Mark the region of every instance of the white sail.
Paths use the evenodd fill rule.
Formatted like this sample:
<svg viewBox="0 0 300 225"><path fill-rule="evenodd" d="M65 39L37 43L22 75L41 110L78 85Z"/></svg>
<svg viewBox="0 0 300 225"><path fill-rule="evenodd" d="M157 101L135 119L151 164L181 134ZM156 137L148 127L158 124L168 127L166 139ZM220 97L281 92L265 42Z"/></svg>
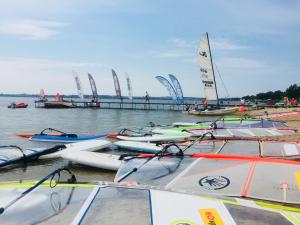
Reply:
<svg viewBox="0 0 300 225"><path fill-rule="evenodd" d="M129 100L132 100L133 99L133 95L131 81L127 73L125 73L126 77L128 92L128 96Z"/></svg>
<svg viewBox="0 0 300 225"><path fill-rule="evenodd" d="M73 72L73 76L75 80L76 84L77 92L78 90L78 95L82 101L84 99L84 95L81 82L79 78L77 73L74 71Z"/></svg>
<svg viewBox="0 0 300 225"><path fill-rule="evenodd" d="M199 47L198 52L198 63L200 67L200 71L202 79L202 82L204 86L204 94L207 100L212 101L218 101L218 97L213 68L211 54L208 36L206 32L200 39Z"/></svg>

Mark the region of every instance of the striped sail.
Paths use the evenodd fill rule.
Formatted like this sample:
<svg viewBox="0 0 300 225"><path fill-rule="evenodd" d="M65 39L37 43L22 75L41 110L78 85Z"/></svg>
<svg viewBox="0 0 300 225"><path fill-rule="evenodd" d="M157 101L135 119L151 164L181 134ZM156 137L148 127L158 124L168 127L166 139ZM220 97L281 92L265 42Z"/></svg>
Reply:
<svg viewBox="0 0 300 225"><path fill-rule="evenodd" d="M169 77L172 83L177 96L178 102L178 103L183 104L184 102L184 98L181 86L178 80L174 75L170 74L169 73Z"/></svg>
<svg viewBox="0 0 300 225"><path fill-rule="evenodd" d="M74 71L73 72L73 76L75 80L77 90L79 98L82 100L84 99L84 95L82 85L77 73Z"/></svg>
<svg viewBox="0 0 300 225"><path fill-rule="evenodd" d="M128 96L129 100L132 100L133 99L133 95L131 81L127 73L126 72L126 77L128 92Z"/></svg>
<svg viewBox="0 0 300 225"><path fill-rule="evenodd" d="M114 82L115 89L116 93L117 96L122 99L121 90L118 78L116 73L112 68L112 74Z"/></svg>
<svg viewBox="0 0 300 225"><path fill-rule="evenodd" d="M204 86L204 94L207 100L211 100L218 101L218 97L217 92L215 80L213 67L212 63L211 54L209 43L208 35L206 32L200 39L199 47L198 52L198 63L200 67L200 71L202 79L202 82Z"/></svg>
<svg viewBox="0 0 300 225"><path fill-rule="evenodd" d="M94 80L91 74L88 74L88 76L90 83L93 96L93 99L96 101L98 101L98 97L97 88Z"/></svg>
<svg viewBox="0 0 300 225"><path fill-rule="evenodd" d="M169 93L169 94L174 101L177 101L177 96L175 91L173 87L169 81L165 78L161 76L156 76L156 78L161 84L165 86Z"/></svg>

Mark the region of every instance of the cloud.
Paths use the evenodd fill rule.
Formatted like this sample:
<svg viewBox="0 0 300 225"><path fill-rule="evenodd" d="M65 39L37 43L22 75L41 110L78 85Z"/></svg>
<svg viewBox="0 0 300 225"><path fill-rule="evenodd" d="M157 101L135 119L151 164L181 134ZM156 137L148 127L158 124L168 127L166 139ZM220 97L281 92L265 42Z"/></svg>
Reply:
<svg viewBox="0 0 300 225"><path fill-rule="evenodd" d="M168 50L170 51L157 52L156 55L157 57L162 58L183 58L190 57L191 55L190 53L186 51L176 50Z"/></svg>
<svg viewBox="0 0 300 225"><path fill-rule="evenodd" d="M166 41L169 43L170 43L176 47L183 48L195 48L196 44L196 42L190 42L184 39L180 38L172 38Z"/></svg>
<svg viewBox="0 0 300 225"><path fill-rule="evenodd" d="M237 50L248 49L249 47L250 46L241 45L237 43L235 43L230 40L222 38L218 38L216 39L212 39L211 41L211 45L212 49L217 50Z"/></svg>
<svg viewBox="0 0 300 225"><path fill-rule="evenodd" d="M240 58L232 57L224 57L222 58L216 59L216 64L221 68L228 69L245 70L259 70L257 69L264 70L271 70L272 68L272 66L264 62L254 59L249 58L245 58L239 57Z"/></svg>
<svg viewBox="0 0 300 225"><path fill-rule="evenodd" d="M16 20L14 21L6 21L1 23L0 26L0 32L6 34L14 35L22 39L37 40L45 40L50 38L58 34L59 33L59 29L68 26L68 24L60 22L55 21L35 20Z"/></svg>
<svg viewBox="0 0 300 225"><path fill-rule="evenodd" d="M224 13L223 17L227 24L231 26L231 29L247 35L250 33L273 35L284 35L285 31L291 32L297 32L297 28L300 24L300 13L299 15L300 4L296 1L279 1L259 0L245 1L221 0L215 0L215 5Z"/></svg>

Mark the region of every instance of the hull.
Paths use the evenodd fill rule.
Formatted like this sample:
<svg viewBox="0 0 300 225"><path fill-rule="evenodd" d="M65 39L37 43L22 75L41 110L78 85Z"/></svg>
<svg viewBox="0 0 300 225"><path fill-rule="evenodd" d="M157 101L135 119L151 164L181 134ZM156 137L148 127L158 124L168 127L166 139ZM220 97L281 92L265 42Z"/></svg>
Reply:
<svg viewBox="0 0 300 225"><path fill-rule="evenodd" d="M68 144L64 145L67 147L61 151L54 153L41 156L40 159L52 159L60 157L62 157L65 155L70 154L68 153L73 152L84 151L91 152L106 148L110 147L113 144L109 141L105 140L90 140L86 141L83 141L75 143Z"/></svg>
<svg viewBox="0 0 300 225"><path fill-rule="evenodd" d="M16 104L11 104L7 107L10 108L27 108L28 107L28 103L18 103Z"/></svg>
<svg viewBox="0 0 300 225"><path fill-rule="evenodd" d="M70 143L83 141L90 140L105 138L106 136L106 134L102 134L104 135L85 136L71 137L62 136L44 135L36 135L29 138L30 141L49 142L62 143Z"/></svg>
<svg viewBox="0 0 300 225"><path fill-rule="evenodd" d="M67 154L62 155L62 158L66 159L73 162L88 166L106 170L117 171L119 168L121 164L121 160L119 160L119 156L110 154L91 152L83 151L79 151L73 152L75 151L69 151L69 153Z"/></svg>
<svg viewBox="0 0 300 225"><path fill-rule="evenodd" d="M191 135L187 133L179 133L171 134L167 133L169 134L163 134L161 135L157 134L157 135L155 134L151 136L134 137L122 136L117 136L117 140L118 139L126 141L130 141L145 142L162 142L177 141L186 139L190 137Z"/></svg>
<svg viewBox="0 0 300 225"><path fill-rule="evenodd" d="M224 109L210 110L204 111L192 110L194 111L189 111L188 114L195 115L212 116L219 116L231 114L238 111L240 109L237 107L233 107L235 108Z"/></svg>
<svg viewBox="0 0 300 225"><path fill-rule="evenodd" d="M61 101L62 102L55 101L51 102L53 101L46 101L48 102L44 102L44 108L75 108L76 106L73 102Z"/></svg>
<svg viewBox="0 0 300 225"><path fill-rule="evenodd" d="M164 148L161 146L157 146L156 144L148 143L139 142L131 141L117 141L113 144L120 148L138 152L155 153L160 151Z"/></svg>

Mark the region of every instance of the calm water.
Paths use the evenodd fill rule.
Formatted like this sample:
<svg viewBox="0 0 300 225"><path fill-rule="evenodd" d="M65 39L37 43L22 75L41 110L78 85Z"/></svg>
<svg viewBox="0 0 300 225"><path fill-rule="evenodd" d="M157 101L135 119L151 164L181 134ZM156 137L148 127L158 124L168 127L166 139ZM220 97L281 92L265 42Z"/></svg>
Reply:
<svg viewBox="0 0 300 225"><path fill-rule="evenodd" d="M39 147L52 146L56 144L31 142L26 139L20 138L15 135L16 133L35 132L39 132L45 128L49 127L71 133L84 134L91 134L115 132L126 127L142 127L151 121L157 124L170 124L176 121L199 121L200 118L190 115L186 115L180 112L164 111L123 110L85 109L42 109L34 108L34 99L30 98L18 98L0 97L0 122L1 126L0 135L0 145L17 145L23 148L28 147ZM62 159L56 159L54 160L38 160L35 162L27 163L27 165L20 165L0 170L0 181L30 179L39 179L46 175L55 169L70 163ZM112 180L114 173L98 169L89 168L74 164L69 164L70 167L81 181L96 180ZM7 107L13 101L18 102L23 101L30 103L27 109L8 109ZM108 148L106 152L112 152Z"/></svg>

